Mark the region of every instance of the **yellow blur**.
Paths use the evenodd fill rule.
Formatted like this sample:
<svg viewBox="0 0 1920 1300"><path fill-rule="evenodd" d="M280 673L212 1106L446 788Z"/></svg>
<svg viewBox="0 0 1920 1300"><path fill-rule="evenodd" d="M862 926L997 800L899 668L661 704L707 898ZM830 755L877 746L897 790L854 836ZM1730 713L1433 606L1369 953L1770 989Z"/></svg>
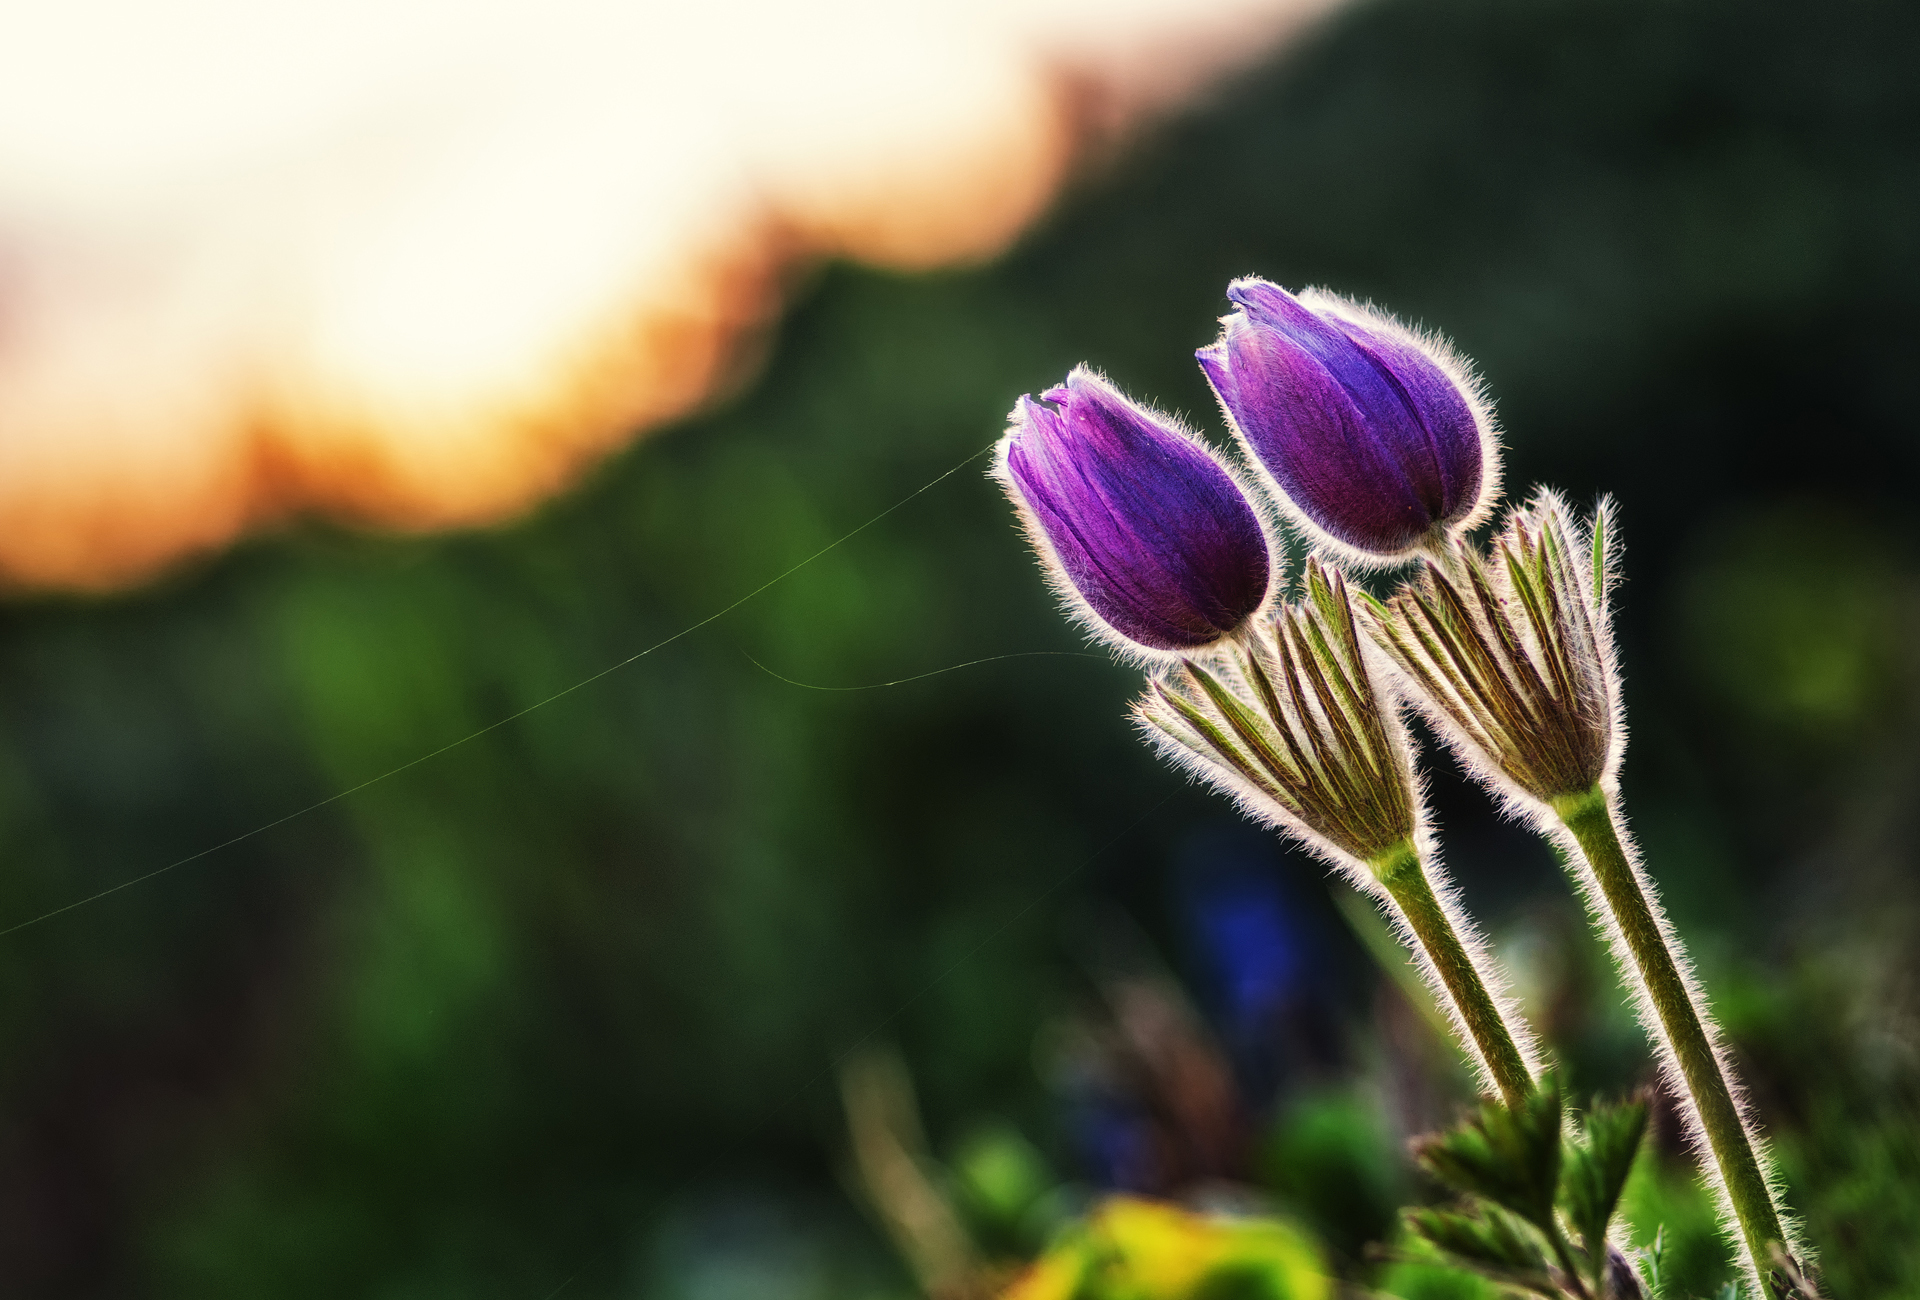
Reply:
<svg viewBox="0 0 1920 1300"><path fill-rule="evenodd" d="M1068 1234L1002 1293L1002 1300L1189 1300L1233 1281L1235 1296L1263 1296L1275 1300L1327 1300L1333 1291L1319 1254L1311 1240L1283 1221L1269 1218L1235 1218L1197 1215L1171 1205L1128 1197L1114 1197L1103 1204L1083 1225Z"/></svg>

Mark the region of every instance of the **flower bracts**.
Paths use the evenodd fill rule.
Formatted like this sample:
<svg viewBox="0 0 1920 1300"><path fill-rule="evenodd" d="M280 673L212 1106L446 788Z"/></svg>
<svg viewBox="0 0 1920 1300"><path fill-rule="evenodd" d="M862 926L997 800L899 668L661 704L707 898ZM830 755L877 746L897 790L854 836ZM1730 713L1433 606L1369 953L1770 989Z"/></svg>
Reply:
<svg viewBox="0 0 1920 1300"><path fill-rule="evenodd" d="M1291 833L1383 903L1444 1000L1487 1085L1515 1115L1539 1093L1534 1052L1497 993L1501 982L1443 880L1425 861L1430 836L1400 702L1418 706L1469 768L1568 850L1567 865L1616 955L1740 1240L1755 1290L1784 1296L1802 1273L1755 1133L1680 945L1623 830L1616 781L1626 734L1606 595L1613 578L1612 506L1604 500L1584 525L1552 491L1537 491L1484 550L1465 539L1497 499L1500 469L1491 413L1468 366L1439 340L1336 295L1241 279L1227 293L1238 309L1198 358L1257 477L1256 490L1201 440L1084 369L1016 409L995 468L1068 611L1151 674L1134 714L1164 756L1237 799L1252 816ZM1276 504L1316 548L1368 567L1424 555L1422 570L1384 602L1350 589L1339 570L1309 559L1298 600L1271 606L1282 575L1265 519ZM1602 1246L1605 1222L1596 1210L1585 1232L1586 1269L1560 1258L1554 1288L1589 1299L1625 1260ZM1506 1249L1492 1218L1439 1220L1450 1242Z"/></svg>
<svg viewBox="0 0 1920 1300"><path fill-rule="evenodd" d="M1152 683L1135 712L1165 753L1236 797L1256 816L1294 831L1328 858L1344 866L1370 864L1411 841L1417 829L1415 794L1406 741L1392 707L1382 699L1364 654L1348 590L1339 572L1308 561L1305 600L1280 609L1215 666L1185 660L1178 671Z"/></svg>
<svg viewBox="0 0 1920 1300"><path fill-rule="evenodd" d="M1501 1000L1499 984L1442 875L1429 879L1422 836L1423 813L1409 747L1396 702L1381 691L1359 632L1349 591L1339 572L1308 560L1304 600L1284 607L1216 665L1184 661L1179 672L1152 682L1135 711L1167 756L1238 799L1252 815L1293 833L1386 907L1458 1031L1462 1046L1488 1086L1511 1105L1521 1103L1533 1084L1530 1038Z"/></svg>
<svg viewBox="0 0 1920 1300"><path fill-rule="evenodd" d="M1610 571L1607 544L1612 505L1601 502L1590 531L1573 524L1559 496L1543 489L1528 506L1514 510L1487 557L1466 544L1453 548L1447 568L1429 561L1419 579L1368 611L1368 631L1419 690L1416 699L1469 764L1492 778L1499 788L1542 804L1593 788L1617 768L1624 739L1605 593Z"/></svg>
<svg viewBox="0 0 1920 1300"><path fill-rule="evenodd" d="M1579 529L1556 494L1541 490L1528 506L1515 510L1488 555L1458 544L1388 601L1368 608L1368 630L1414 687L1414 697L1467 765L1568 850L1567 867L1605 936L1664 1064L1682 1115L1744 1248L1749 1278L1758 1294L1783 1294L1770 1256L1777 1250L1798 1270L1765 1163L1764 1144L1741 1109L1737 1079L1717 1040L1706 999L1690 978L1685 952L1616 817L1614 781L1624 746L1624 722L1605 595L1612 578L1611 505L1603 500L1589 530Z"/></svg>

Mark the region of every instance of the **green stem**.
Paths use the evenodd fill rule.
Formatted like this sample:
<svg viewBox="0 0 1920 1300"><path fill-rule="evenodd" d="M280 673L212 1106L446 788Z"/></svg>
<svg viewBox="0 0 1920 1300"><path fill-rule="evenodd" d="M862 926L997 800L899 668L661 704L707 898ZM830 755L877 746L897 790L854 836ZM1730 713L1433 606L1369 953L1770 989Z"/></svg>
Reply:
<svg viewBox="0 0 1920 1300"><path fill-rule="evenodd" d="M1464 578L1463 562L1453 540L1450 529L1438 527L1415 545L1416 552L1432 562L1444 573L1457 580Z"/></svg>
<svg viewBox="0 0 1920 1300"><path fill-rule="evenodd" d="M1580 1273L1565 1234L1556 1222L1552 1224L1553 1230L1548 1234L1552 1248L1564 1274L1576 1293L1578 1300L1589 1300L1589 1296L1603 1296L1604 1292L1596 1288L1590 1292Z"/></svg>
<svg viewBox="0 0 1920 1300"><path fill-rule="evenodd" d="M1736 1106L1728 1077L1714 1051L1702 1018L1661 930L1657 906L1642 889L1621 840L1607 795L1597 786L1586 793L1557 799L1552 806L1585 855L1661 1024L1672 1057L1695 1106L1711 1155L1720 1173L1758 1278L1765 1280L1773 1270L1769 1245L1786 1240L1749 1133Z"/></svg>
<svg viewBox="0 0 1920 1300"><path fill-rule="evenodd" d="M1432 890L1416 850L1405 840L1371 861L1374 872L1399 907L1441 979L1488 1070L1508 1107L1517 1107L1533 1089L1533 1080L1512 1034L1470 956Z"/></svg>

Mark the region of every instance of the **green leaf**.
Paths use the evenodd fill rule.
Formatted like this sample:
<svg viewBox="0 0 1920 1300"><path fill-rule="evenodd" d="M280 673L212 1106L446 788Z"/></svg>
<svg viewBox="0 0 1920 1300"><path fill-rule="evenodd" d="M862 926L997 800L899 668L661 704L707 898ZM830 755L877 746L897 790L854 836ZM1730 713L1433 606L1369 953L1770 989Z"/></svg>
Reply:
<svg viewBox="0 0 1920 1300"><path fill-rule="evenodd" d="M1206 1273L1191 1293L1190 1300L1289 1300L1292 1294L1287 1278L1273 1269L1258 1264L1236 1261L1215 1268Z"/></svg>
<svg viewBox="0 0 1920 1300"><path fill-rule="evenodd" d="M1554 1211L1563 1154L1562 1132L1563 1104L1558 1081L1549 1074L1517 1109L1510 1109L1496 1102L1484 1102L1474 1120L1449 1132L1420 1139L1414 1150L1419 1163L1434 1177L1457 1190L1480 1196L1510 1211L1551 1236L1555 1232Z"/></svg>
<svg viewBox="0 0 1920 1300"><path fill-rule="evenodd" d="M1433 1208L1409 1210L1404 1218L1409 1232L1432 1246L1452 1263L1505 1283L1557 1296L1544 1248L1537 1235L1518 1218L1493 1206L1481 1204L1471 1212Z"/></svg>
<svg viewBox="0 0 1920 1300"><path fill-rule="evenodd" d="M1650 1245L1637 1252L1645 1279L1655 1300L1664 1300L1666 1289L1664 1270L1666 1247L1666 1231L1664 1223L1656 1227L1654 1238Z"/></svg>
<svg viewBox="0 0 1920 1300"><path fill-rule="evenodd" d="M1604 600L1606 589L1606 531L1607 515L1604 501L1601 508L1595 511L1592 532L1592 544L1593 594L1596 605Z"/></svg>
<svg viewBox="0 0 1920 1300"><path fill-rule="evenodd" d="M1598 1260L1605 1256L1607 1231L1646 1132L1648 1109L1645 1099L1638 1097L1617 1106L1597 1106L1586 1116L1580 1136L1568 1144L1560 1186L1560 1202L1590 1258Z"/></svg>

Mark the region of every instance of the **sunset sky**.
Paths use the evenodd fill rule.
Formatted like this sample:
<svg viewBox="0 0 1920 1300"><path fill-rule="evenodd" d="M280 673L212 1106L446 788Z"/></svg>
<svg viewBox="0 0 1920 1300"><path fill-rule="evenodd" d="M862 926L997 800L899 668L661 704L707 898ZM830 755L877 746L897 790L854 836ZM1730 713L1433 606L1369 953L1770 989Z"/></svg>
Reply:
<svg viewBox="0 0 1920 1300"><path fill-rule="evenodd" d="M0 584L17 589L119 586L287 515L308 510L374 527L431 528L498 521L544 497L631 436L694 409L738 370L744 342L776 313L791 269L826 256L913 269L992 256L1042 211L1088 142L1109 139L1264 55L1333 0L1225 0L1199 18L1180 0L943 0L912 6L857 0L814 6L333 0L74 0L17 14L0 49Z"/></svg>

